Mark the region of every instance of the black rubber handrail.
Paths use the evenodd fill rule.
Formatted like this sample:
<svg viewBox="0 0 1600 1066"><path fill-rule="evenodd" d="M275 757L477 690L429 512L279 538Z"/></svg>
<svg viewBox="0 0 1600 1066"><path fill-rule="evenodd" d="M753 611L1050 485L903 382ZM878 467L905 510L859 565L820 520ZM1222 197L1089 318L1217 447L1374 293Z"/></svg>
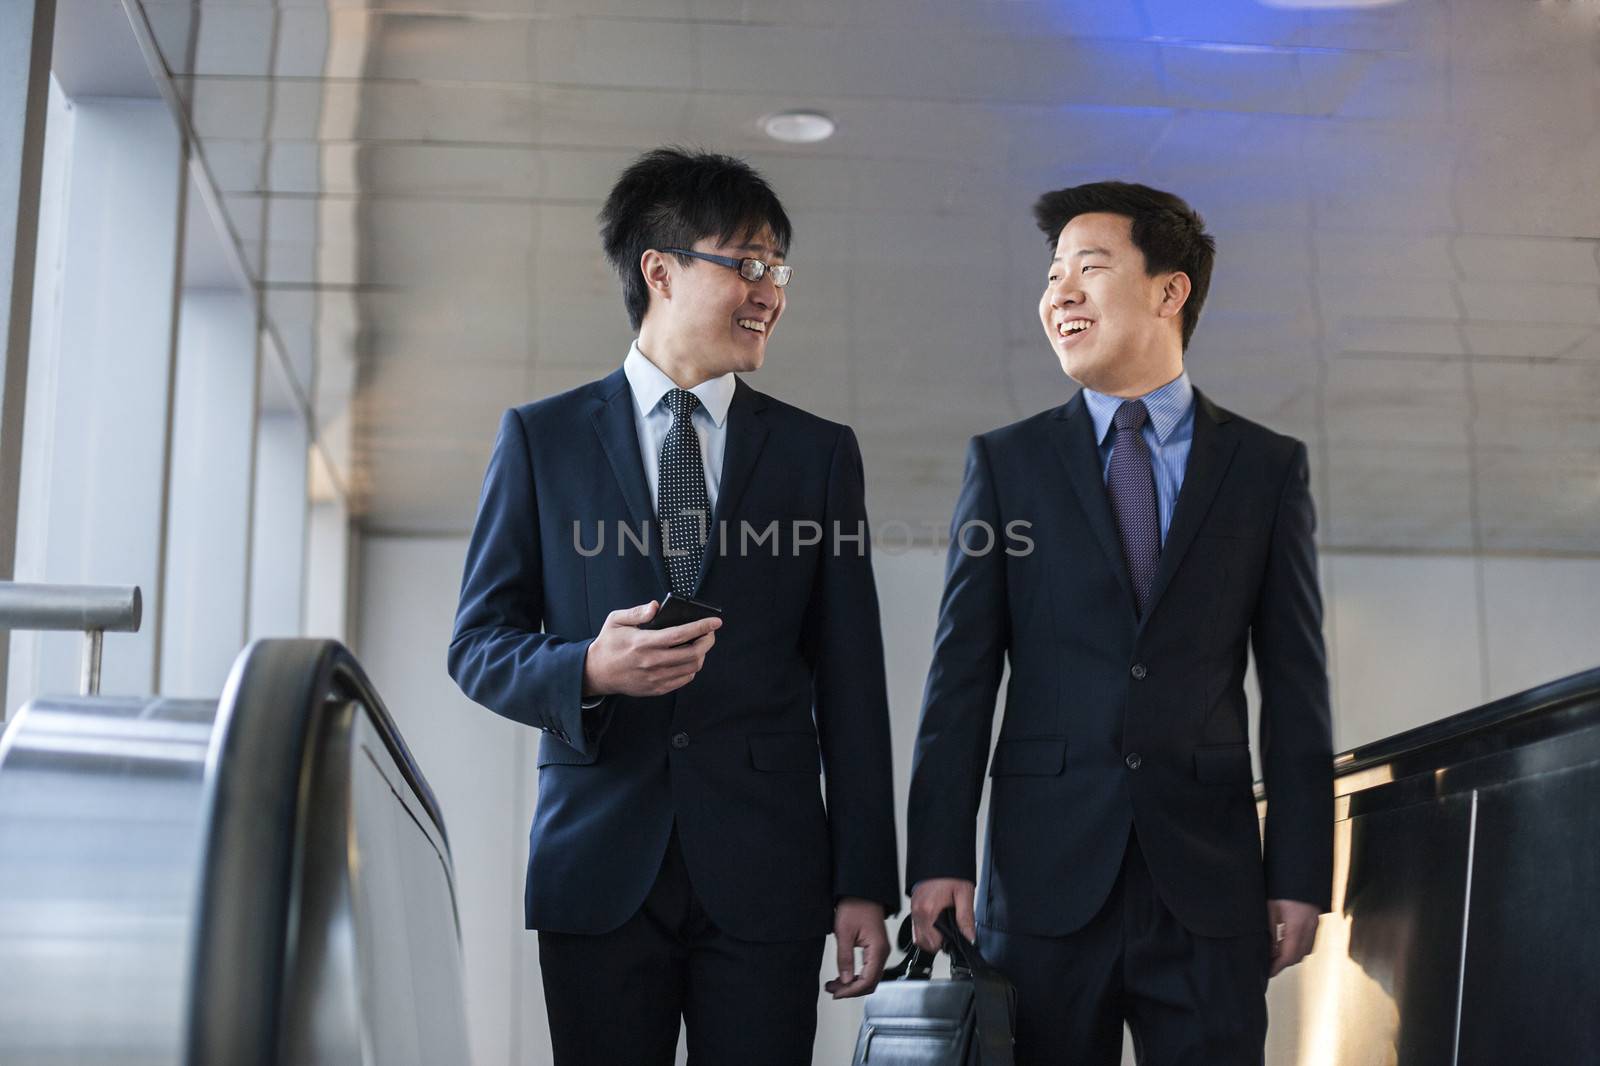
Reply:
<svg viewBox="0 0 1600 1066"><path fill-rule="evenodd" d="M1395 778L1425 772L1600 723L1600 666L1559 679L1343 752L1334 758L1335 778L1345 777L1379 766L1389 766ZM1263 784L1256 782L1257 799L1266 798Z"/></svg>
<svg viewBox="0 0 1600 1066"><path fill-rule="evenodd" d="M325 716L350 700L361 703L436 829L449 863L449 844L438 802L357 660L342 644L332 640L274 639L254 642L241 653L224 688L208 753L202 804L202 859L190 969L190 1013L186 1060L192 1066L276 1066L298 854L315 744Z"/></svg>
<svg viewBox="0 0 1600 1066"><path fill-rule="evenodd" d="M1519 727L1535 719L1546 719L1558 715L1568 719L1563 725L1587 724L1591 714L1582 714L1583 723L1573 720L1573 712L1592 712L1593 720L1600 720L1600 666L1532 688L1355 748L1336 757L1335 766L1339 774L1354 773L1378 764L1391 763L1427 752L1435 756L1470 745L1474 755L1505 747L1494 740L1515 741Z"/></svg>

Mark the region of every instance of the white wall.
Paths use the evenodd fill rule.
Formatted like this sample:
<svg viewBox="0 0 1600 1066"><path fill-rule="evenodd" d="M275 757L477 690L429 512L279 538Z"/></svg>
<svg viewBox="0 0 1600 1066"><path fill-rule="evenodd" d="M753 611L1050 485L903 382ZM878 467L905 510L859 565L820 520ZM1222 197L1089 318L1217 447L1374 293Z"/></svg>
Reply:
<svg viewBox="0 0 1600 1066"><path fill-rule="evenodd" d="M549 1061L549 1044L532 935L522 929L522 880L532 808L533 731L478 707L463 696L446 673L446 659L465 552L465 539L387 538L363 537L360 566L364 593L359 603L356 651L440 803L454 860L465 958L465 991L474 1062L479 1066Z"/></svg>
<svg viewBox="0 0 1600 1066"><path fill-rule="evenodd" d="M1519 691L1588 666L1600 665L1600 561L1581 559L1504 559L1484 568L1482 609L1488 633L1487 699Z"/></svg>
<svg viewBox="0 0 1600 1066"><path fill-rule="evenodd" d="M445 673L445 657L465 550L463 538L368 537L364 540L357 651L443 804L460 886L469 1012L476 1066L531 1066L550 1062L533 935L522 930L520 907L527 832L533 801L532 733L474 705L461 696ZM1348 748L1600 663L1600 560L1324 554L1323 566L1338 748ZM877 554L876 569L882 603L894 742L897 807L903 821L909 762L942 581L943 553L922 548L899 555ZM820 998L817 1064L848 1062L860 1015L859 1003L834 1003Z"/></svg>
<svg viewBox="0 0 1600 1066"><path fill-rule="evenodd" d="M1349 748L1600 664L1600 559L1450 556L1434 557L1335 554L1323 559L1325 594L1329 603L1328 633L1333 665L1336 747Z"/></svg>

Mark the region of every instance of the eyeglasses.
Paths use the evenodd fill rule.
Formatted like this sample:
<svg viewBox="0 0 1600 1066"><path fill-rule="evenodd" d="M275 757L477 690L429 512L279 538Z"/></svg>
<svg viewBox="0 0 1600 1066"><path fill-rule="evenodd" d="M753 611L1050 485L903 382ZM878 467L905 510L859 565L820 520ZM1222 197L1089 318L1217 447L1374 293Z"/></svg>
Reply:
<svg viewBox="0 0 1600 1066"><path fill-rule="evenodd" d="M774 285L779 288L785 288L790 280L793 268L788 265L771 265L762 260L754 258L739 258L723 256L679 248L664 248L659 251L683 255L711 262L737 270L741 277L750 282L759 281L770 272Z"/></svg>

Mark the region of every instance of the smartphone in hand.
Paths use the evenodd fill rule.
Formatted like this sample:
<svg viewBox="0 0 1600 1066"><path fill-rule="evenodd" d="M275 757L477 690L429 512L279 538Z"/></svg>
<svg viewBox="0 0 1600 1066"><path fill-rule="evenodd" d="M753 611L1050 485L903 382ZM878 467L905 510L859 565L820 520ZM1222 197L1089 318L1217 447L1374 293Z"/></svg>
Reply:
<svg viewBox="0 0 1600 1066"><path fill-rule="evenodd" d="M670 628L707 618L722 616L722 608L691 598L670 593L661 603L655 616L648 622L638 628L649 630L657 630Z"/></svg>

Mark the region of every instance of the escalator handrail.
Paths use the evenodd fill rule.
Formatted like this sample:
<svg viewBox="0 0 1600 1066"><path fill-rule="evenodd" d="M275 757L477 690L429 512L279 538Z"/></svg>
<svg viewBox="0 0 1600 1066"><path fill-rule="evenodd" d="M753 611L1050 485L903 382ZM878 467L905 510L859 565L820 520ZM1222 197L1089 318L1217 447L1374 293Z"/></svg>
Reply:
<svg viewBox="0 0 1600 1066"><path fill-rule="evenodd" d="M1394 777L1434 770L1465 758L1473 758L1506 749L1540 736L1563 732L1600 722L1600 667L1594 667L1345 751L1334 757L1335 780L1386 764L1396 770ZM1266 798L1264 784L1256 782L1257 800Z"/></svg>
<svg viewBox="0 0 1600 1066"><path fill-rule="evenodd" d="M1582 671L1344 752L1335 759L1336 774L1344 775L1377 765L1425 755L1434 758L1470 746L1473 754L1485 754L1514 740L1512 727L1566 712L1590 710L1593 718L1600 721L1600 667Z"/></svg>
<svg viewBox="0 0 1600 1066"><path fill-rule="evenodd" d="M187 1062L194 1066L224 1062L234 1066L276 1066L285 976L289 971L290 927L301 850L300 836L312 751L324 715L348 700L360 702L437 831L448 864L449 845L438 803L372 684L352 654L336 640L272 639L254 642L241 653L224 688L207 756L202 805L202 857L191 952ZM278 712L241 712L241 708L279 708Z"/></svg>

